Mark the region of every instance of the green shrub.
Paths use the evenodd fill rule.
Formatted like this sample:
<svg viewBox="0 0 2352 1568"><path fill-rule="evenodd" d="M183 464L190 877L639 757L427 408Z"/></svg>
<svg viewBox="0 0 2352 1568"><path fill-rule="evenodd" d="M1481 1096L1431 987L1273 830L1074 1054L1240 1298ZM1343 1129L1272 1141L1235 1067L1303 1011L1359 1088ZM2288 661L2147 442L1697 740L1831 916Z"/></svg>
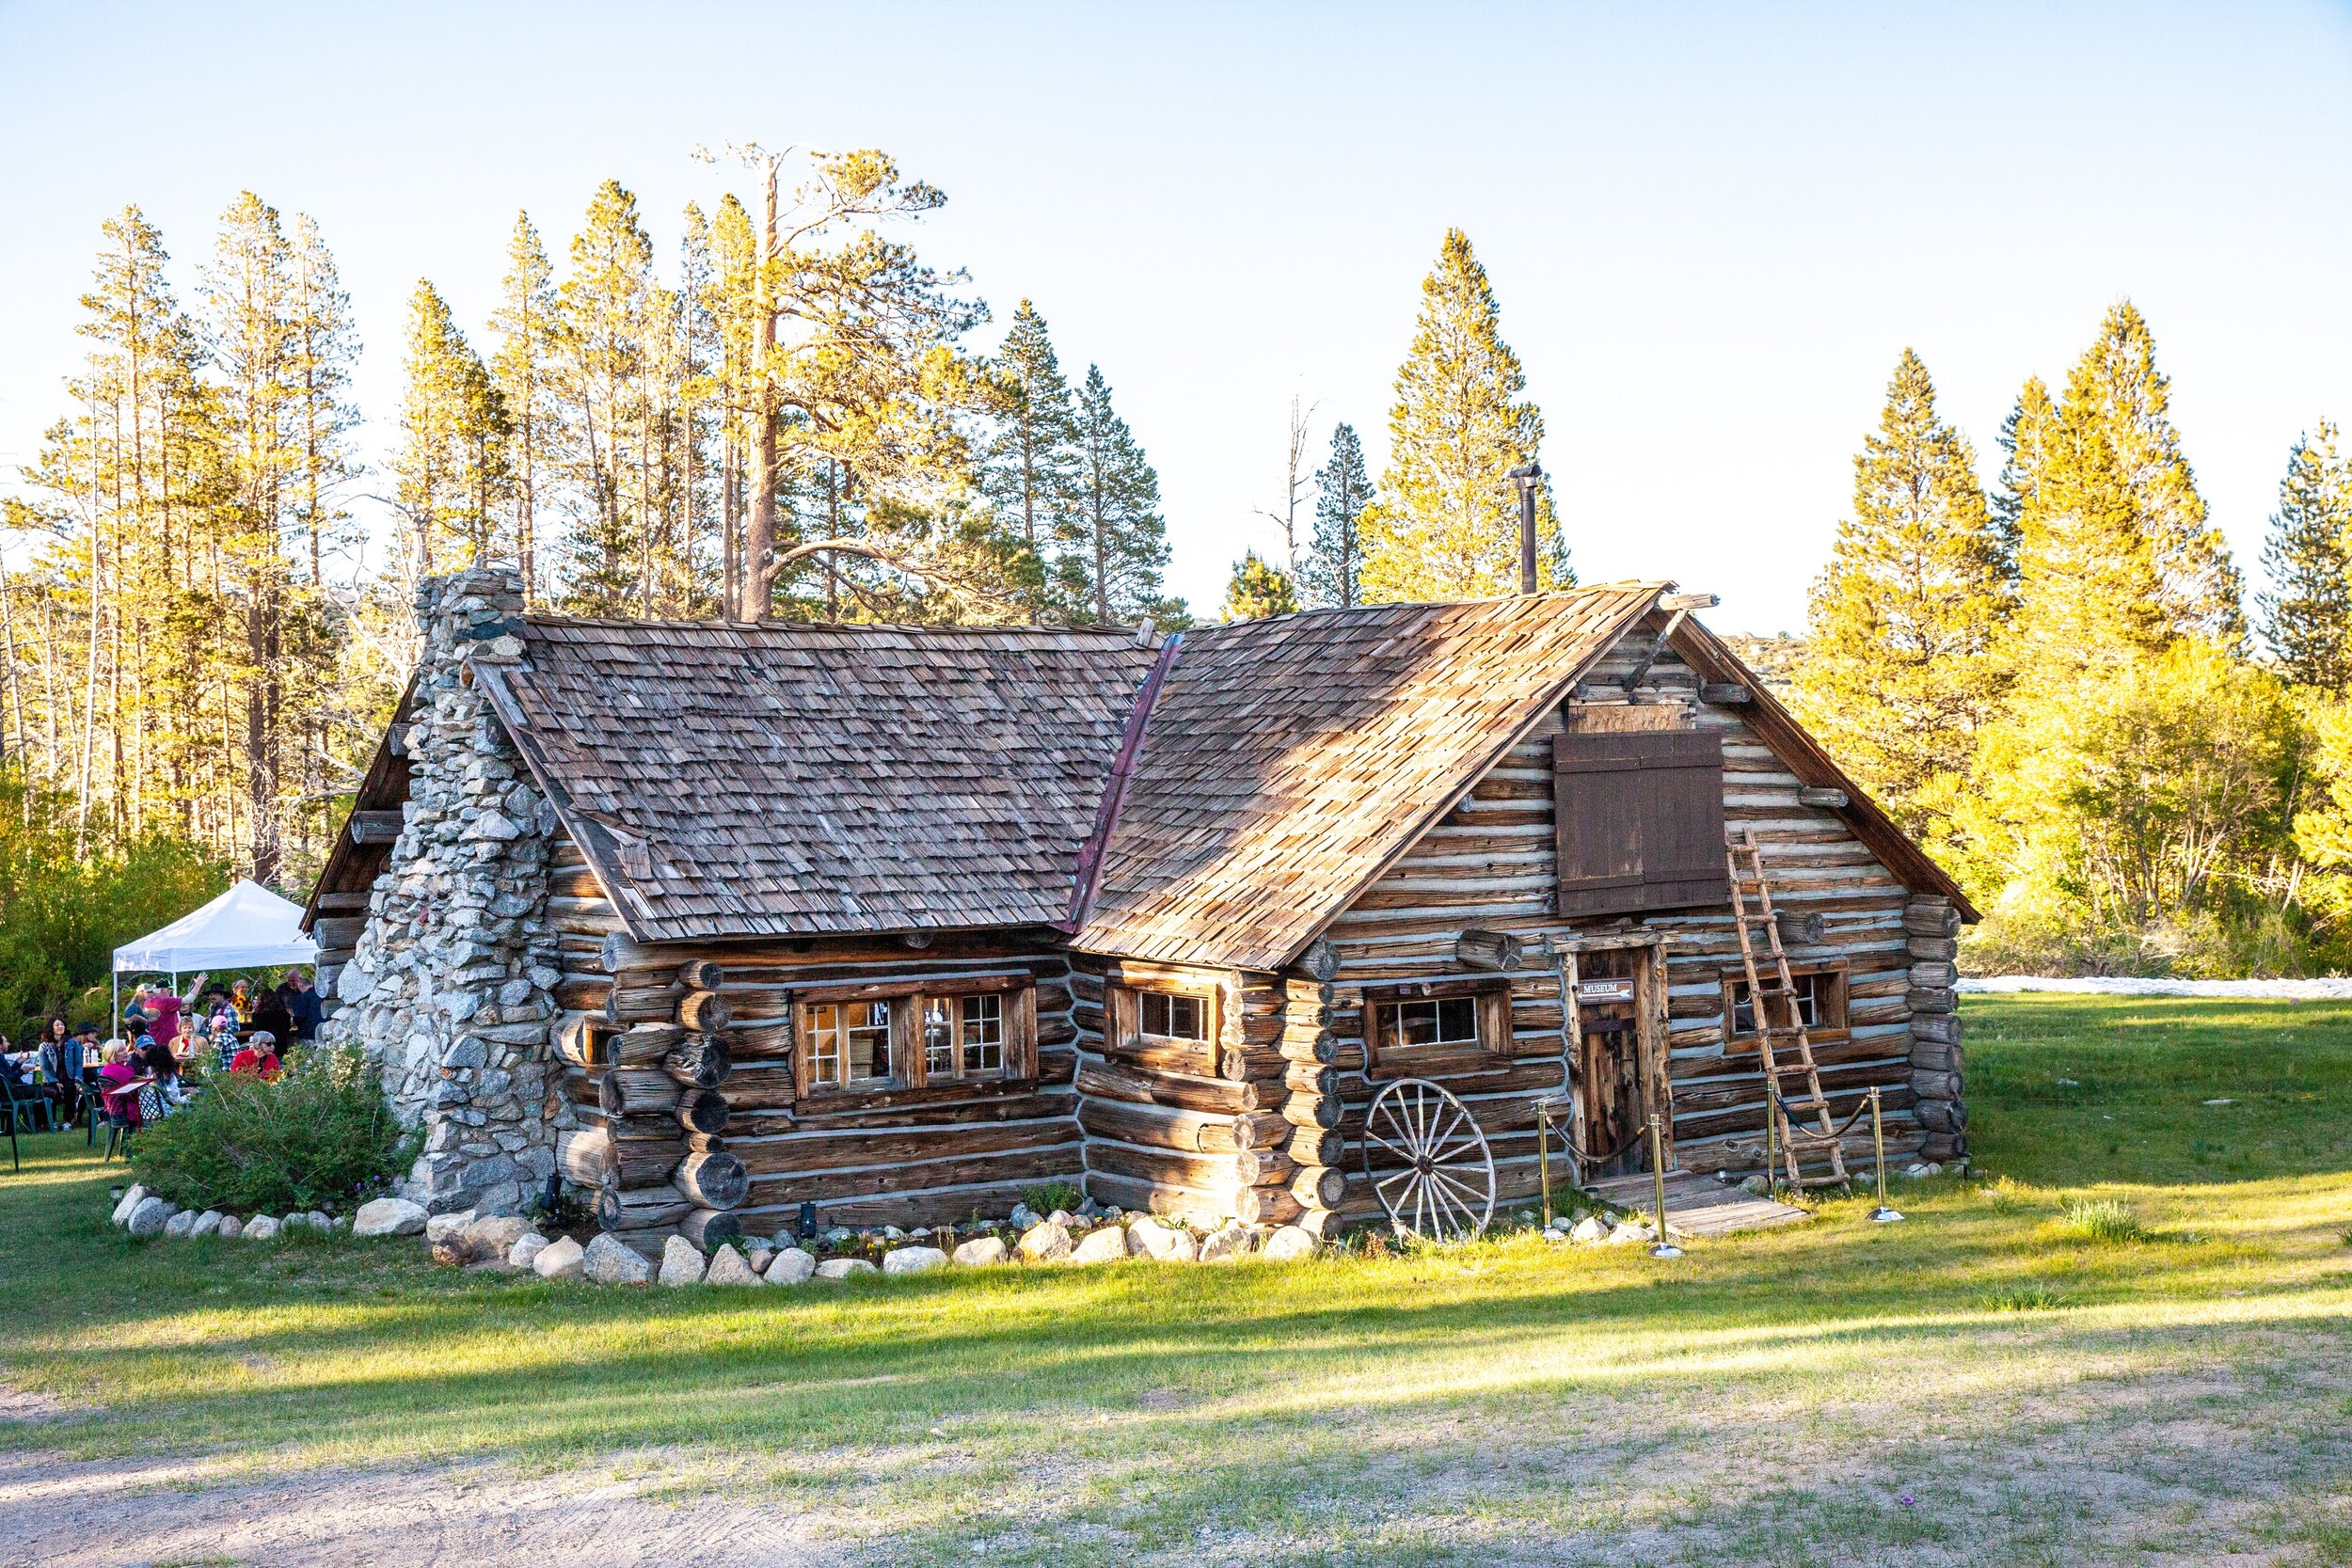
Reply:
<svg viewBox="0 0 2352 1568"><path fill-rule="evenodd" d="M1083 1192L1077 1184L1069 1180L1057 1179L1025 1188L1022 1201L1034 1212L1041 1217L1049 1215L1057 1211L1074 1212L1083 1202Z"/></svg>
<svg viewBox="0 0 2352 1568"><path fill-rule="evenodd" d="M378 1074L356 1049L307 1052L278 1082L222 1072L210 1075L195 1102L140 1132L132 1156L133 1171L151 1191L185 1208L215 1208L246 1213L328 1208L345 1211L389 1187L414 1160L416 1134L404 1131L386 1102Z"/></svg>

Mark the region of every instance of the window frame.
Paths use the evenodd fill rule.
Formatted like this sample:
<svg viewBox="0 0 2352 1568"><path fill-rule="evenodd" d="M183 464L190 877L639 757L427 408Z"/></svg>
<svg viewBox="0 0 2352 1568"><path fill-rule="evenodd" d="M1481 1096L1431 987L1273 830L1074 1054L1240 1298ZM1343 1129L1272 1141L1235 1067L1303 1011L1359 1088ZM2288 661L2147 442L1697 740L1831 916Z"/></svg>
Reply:
<svg viewBox="0 0 2352 1568"><path fill-rule="evenodd" d="M974 976L945 975L905 980L794 988L787 995L792 1032L791 1060L796 1098L831 1103L850 1102L914 1090L978 1090L992 1085L1033 1083L1038 1078L1035 976L1027 974ZM817 1041L811 1015L818 1006L887 1005L891 1021L891 1075L848 1082L821 1081L817 1076ZM962 1030L966 1000L983 995L998 999L998 1068L963 1069ZM927 1025L932 1004L947 1004L954 1071L932 1072Z"/></svg>
<svg viewBox="0 0 2352 1568"><path fill-rule="evenodd" d="M1365 987L1363 994L1363 1033L1368 1078L1420 1076L1435 1071L1486 1069L1511 1058L1512 994L1509 982L1499 977L1451 978ZM1392 1037L1387 1011L1406 1002L1471 998L1476 1007L1478 1037L1475 1042L1452 1041L1413 1046Z"/></svg>
<svg viewBox="0 0 2352 1568"><path fill-rule="evenodd" d="M1844 960L1790 964L1791 979L1801 983L1808 978L1830 981L1827 996L1817 995L1817 1009L1827 1021L1820 1026L1806 1026L1806 1036L1813 1044L1835 1043L1851 1038L1851 965ZM1752 1026L1748 1033L1736 1032L1737 993L1748 985L1744 967L1724 970L1721 984L1723 1035L1726 1054L1758 1054L1760 1037ZM1758 978L1767 978L1766 965L1758 963Z"/></svg>
<svg viewBox="0 0 2352 1568"><path fill-rule="evenodd" d="M1105 984L1106 1029L1104 1044L1107 1054L1147 1062L1158 1069L1203 1077L1217 1078L1220 1050L1224 1043L1228 1016L1225 990L1216 981L1204 980L1119 980ZM1143 998L1148 995L1191 998L1201 1003L1204 1037L1197 1038L1146 1034L1142 1028Z"/></svg>

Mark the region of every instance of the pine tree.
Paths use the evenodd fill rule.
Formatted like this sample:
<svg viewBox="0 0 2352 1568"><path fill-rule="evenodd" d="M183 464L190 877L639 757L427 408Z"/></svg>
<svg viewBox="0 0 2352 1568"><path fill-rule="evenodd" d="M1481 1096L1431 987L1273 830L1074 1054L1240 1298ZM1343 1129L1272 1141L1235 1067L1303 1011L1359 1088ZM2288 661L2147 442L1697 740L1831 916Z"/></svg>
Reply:
<svg viewBox="0 0 2352 1568"><path fill-rule="evenodd" d="M282 552L288 483L300 455L290 418L300 390L295 380L292 254L277 211L246 190L223 215L213 263L204 274L206 347L222 374L223 456L233 518L223 546L243 589L246 629L246 788L254 880L276 881L281 865L285 822L280 791L288 673L285 660L291 575Z"/></svg>
<svg viewBox="0 0 2352 1568"><path fill-rule="evenodd" d="M1064 525L1058 568L1062 603L1074 621L1117 625L1157 610L1163 601L1162 576L1169 556L1156 475L1124 420L1113 409L1110 388L1097 366L1089 365L1075 409L1076 488L1071 515Z"/></svg>
<svg viewBox="0 0 2352 1568"><path fill-rule="evenodd" d="M1913 350L1904 350L1891 378L1880 425L1856 457L1852 514L1840 523L1832 560L1812 589L1808 652L1798 685L1798 705L1814 729L1914 835L1927 834L1950 807L1975 751L1978 734L1996 714L2002 686L1990 653L2010 608L2011 565L2002 531L1990 516L1967 440L1938 415L1931 377Z"/></svg>
<svg viewBox="0 0 2352 1568"><path fill-rule="evenodd" d="M544 476L549 469L563 423L554 397L559 375L560 321L551 264L526 211L519 212L509 243L500 304L489 319L501 340L490 367L512 428L513 510L516 554L527 606L539 598L537 508Z"/></svg>
<svg viewBox="0 0 2352 1568"><path fill-rule="evenodd" d="M610 179L597 189L571 247L572 271L558 293L564 355L560 396L568 427L565 441L571 488L581 511L565 539L567 603L580 613L626 614L640 584L640 518L633 515L635 451L653 307L653 247L640 222L636 198Z"/></svg>
<svg viewBox="0 0 2352 1568"><path fill-rule="evenodd" d="M506 458L508 425L501 397L435 286L421 278L410 303L405 388L401 418L402 442L393 459L400 503L411 528L414 572L420 575L509 558L498 525L508 487Z"/></svg>
<svg viewBox="0 0 2352 1568"><path fill-rule="evenodd" d="M1061 372L1045 321L1030 300L1023 298L993 363L990 385L994 430L982 456L980 488L1009 527L1016 528L1037 579L1028 594L1033 614L1041 608L1046 557L1053 541L1064 531L1078 486L1075 416L1068 385Z"/></svg>
<svg viewBox="0 0 2352 1568"><path fill-rule="evenodd" d="M1298 585L1304 603L1315 608L1353 608L1361 602L1360 578L1364 562L1360 521L1374 496L1359 438L1351 424L1340 423L1333 430L1330 459L1315 475L1317 497L1311 546L1300 562Z"/></svg>
<svg viewBox="0 0 2352 1568"><path fill-rule="evenodd" d="M2212 528L2168 413L2169 380L2154 369L2153 341L2143 318L2125 301L2109 309L2095 341L2073 368L2063 398L2053 406L2039 381L2029 382L2006 430L2005 514L2014 519L2021 580L2010 657L2041 687L2059 686L2085 668L2117 668L2186 636L2234 641L2243 632L2238 577L2218 531Z"/></svg>
<svg viewBox="0 0 2352 1568"><path fill-rule="evenodd" d="M1424 281L1415 338L1396 378L1396 402L1390 414L1391 453L1376 502L1363 516L1362 592L1374 600L1462 599L1512 592L1518 586L1518 499L1509 471L1535 460L1544 431L1540 410L1522 397L1526 377L1517 356L1499 336L1499 309L1489 280L1462 230L1448 230L1437 266ZM1573 583L1547 482L1538 499L1538 581L1548 587Z"/></svg>
<svg viewBox="0 0 2352 1568"><path fill-rule="evenodd" d="M2324 419L2293 446L2263 561L2272 590L2258 597L2265 640L2279 657L2281 673L2293 682L2341 694L2352 684L2352 459L2339 452L2337 428Z"/></svg>
<svg viewBox="0 0 2352 1568"><path fill-rule="evenodd" d="M1290 578L1279 567L1264 560L1252 547L1234 564L1223 605L1222 617L1227 622L1249 620L1295 612L1299 609Z"/></svg>
<svg viewBox="0 0 2352 1568"><path fill-rule="evenodd" d="M298 214L291 245L290 378L294 385L293 435L300 449L295 458L294 515L307 536L310 586L324 587L323 544L349 515L336 502L334 491L359 471L350 437L360 422L360 413L350 398L352 373L360 351L348 298L333 258L314 219Z"/></svg>

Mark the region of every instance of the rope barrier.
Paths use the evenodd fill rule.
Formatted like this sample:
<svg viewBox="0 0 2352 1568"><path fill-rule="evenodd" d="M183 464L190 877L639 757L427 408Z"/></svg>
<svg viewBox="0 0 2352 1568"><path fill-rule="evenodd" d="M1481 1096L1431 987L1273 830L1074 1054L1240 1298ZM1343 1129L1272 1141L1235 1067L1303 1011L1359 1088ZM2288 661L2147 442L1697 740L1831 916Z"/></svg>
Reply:
<svg viewBox="0 0 2352 1568"><path fill-rule="evenodd" d="M1775 1090L1771 1090L1772 1097L1776 1102L1791 1128L1802 1130L1792 1134L1807 1140L1825 1143L1840 1139L1868 1112L1869 1104L1867 1099L1860 1104L1843 1125L1827 1134L1804 1128L1802 1114Z"/></svg>

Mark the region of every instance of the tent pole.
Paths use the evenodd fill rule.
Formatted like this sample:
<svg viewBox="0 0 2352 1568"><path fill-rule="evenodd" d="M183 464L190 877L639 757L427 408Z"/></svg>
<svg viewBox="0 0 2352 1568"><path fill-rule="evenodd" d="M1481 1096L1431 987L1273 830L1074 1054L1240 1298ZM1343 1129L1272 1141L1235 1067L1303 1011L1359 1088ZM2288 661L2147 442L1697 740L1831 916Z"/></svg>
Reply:
<svg viewBox="0 0 2352 1568"><path fill-rule="evenodd" d="M113 1011L102 1038L117 1038L116 1031L120 1028L121 1011L119 1004L119 970L116 969L113 975Z"/></svg>

